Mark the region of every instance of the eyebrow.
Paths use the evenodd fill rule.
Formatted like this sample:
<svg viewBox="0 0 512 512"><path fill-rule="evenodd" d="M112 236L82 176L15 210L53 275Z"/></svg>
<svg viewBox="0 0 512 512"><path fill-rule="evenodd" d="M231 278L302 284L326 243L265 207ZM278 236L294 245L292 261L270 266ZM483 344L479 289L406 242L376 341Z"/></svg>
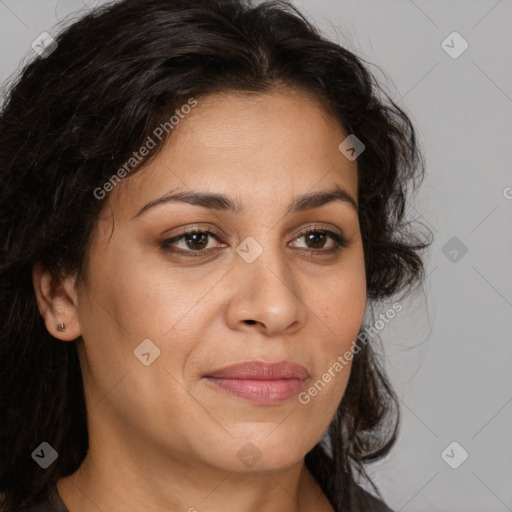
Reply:
<svg viewBox="0 0 512 512"><path fill-rule="evenodd" d="M151 201L141 208L133 218L134 219L156 206L172 202L182 202L218 211L228 212L234 214L239 214L243 212L244 208L238 200L232 199L225 195L205 192L179 191L172 191L166 195ZM323 191L309 193L296 197L289 206L287 210L286 215L300 212L320 207L335 201L340 201L350 205L357 213L358 209L357 203L347 191L338 185L331 189Z"/></svg>

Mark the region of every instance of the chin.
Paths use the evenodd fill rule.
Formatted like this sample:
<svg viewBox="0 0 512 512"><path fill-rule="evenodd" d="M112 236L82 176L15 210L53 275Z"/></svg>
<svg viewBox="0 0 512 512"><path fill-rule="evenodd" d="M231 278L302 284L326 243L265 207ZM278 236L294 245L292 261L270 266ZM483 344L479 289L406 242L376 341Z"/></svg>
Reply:
<svg viewBox="0 0 512 512"><path fill-rule="evenodd" d="M305 455L312 447L303 445L304 437L297 439L292 435L286 436L285 430L279 435L269 434L270 429L266 429L260 436L244 436L242 441L237 435L232 445L223 449L223 456L216 460L216 466L222 466L223 470L243 473L265 471L273 472L283 470L291 467L303 459ZM232 453L233 457L226 457L227 452Z"/></svg>

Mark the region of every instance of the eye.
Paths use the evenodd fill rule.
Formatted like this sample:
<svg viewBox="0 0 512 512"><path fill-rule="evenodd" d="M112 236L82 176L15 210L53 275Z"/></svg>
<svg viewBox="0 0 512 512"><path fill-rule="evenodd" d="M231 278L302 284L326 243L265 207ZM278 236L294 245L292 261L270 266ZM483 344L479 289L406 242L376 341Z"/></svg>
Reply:
<svg viewBox="0 0 512 512"><path fill-rule="evenodd" d="M212 238L220 242L219 238L214 232L207 230L194 229L183 233L175 237L162 241L160 245L162 249L166 251L180 254L186 257L200 257L204 256L217 247L211 247L209 243ZM319 229L310 229L296 238L294 242L304 238L306 242L307 247L297 247L300 249L304 249L311 253L320 254L327 254L336 252L348 246L349 242L343 235L329 230ZM325 249L326 243L330 238L332 247ZM219 247L225 246L227 245L224 244Z"/></svg>
<svg viewBox="0 0 512 512"><path fill-rule="evenodd" d="M337 251L348 246L348 240L343 235L329 230L317 229L312 229L301 234L296 240L305 239L306 243L311 246L304 248L311 252L322 253L329 253ZM329 239L334 242L334 245L329 248L325 249L325 242Z"/></svg>
<svg viewBox="0 0 512 512"><path fill-rule="evenodd" d="M163 241L161 244L162 249L172 252L183 253L189 253L185 256L202 256L205 252L209 252L210 247L207 246L210 238L220 239L212 231L195 229L195 230L188 231L178 236ZM177 246L177 244L181 244L181 248ZM191 253L200 253L198 254L189 254Z"/></svg>

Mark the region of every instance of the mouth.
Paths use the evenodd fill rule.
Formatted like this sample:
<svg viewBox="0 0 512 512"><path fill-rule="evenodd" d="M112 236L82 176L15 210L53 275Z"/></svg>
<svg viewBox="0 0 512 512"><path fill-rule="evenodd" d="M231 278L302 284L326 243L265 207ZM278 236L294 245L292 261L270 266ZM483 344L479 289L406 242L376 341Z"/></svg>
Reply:
<svg viewBox="0 0 512 512"><path fill-rule="evenodd" d="M268 363L260 361L250 361L229 366L212 372L203 377L217 389L256 403L269 405L281 403L297 395L304 386L305 381L309 378L309 373L305 367L286 361L275 363Z"/></svg>

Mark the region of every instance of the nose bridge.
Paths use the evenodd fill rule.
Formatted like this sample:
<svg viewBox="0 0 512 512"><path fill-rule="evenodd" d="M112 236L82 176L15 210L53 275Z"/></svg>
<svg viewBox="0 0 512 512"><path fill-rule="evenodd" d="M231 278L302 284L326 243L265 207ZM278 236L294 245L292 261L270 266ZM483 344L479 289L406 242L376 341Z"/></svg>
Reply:
<svg viewBox="0 0 512 512"><path fill-rule="evenodd" d="M236 249L237 255L234 264L234 292L230 300L231 321L233 326L247 323L247 321L257 322L271 332L282 330L297 322L302 323L304 315L304 306L300 299L298 286L287 262L283 244L276 240L275 234L271 232L261 235L261 230L258 239L251 236L246 237Z"/></svg>
<svg viewBox="0 0 512 512"><path fill-rule="evenodd" d="M256 280L250 286L271 284L285 286L290 293L287 285L293 288L293 278L288 270L290 270L285 260L287 255L283 253L283 248L277 242L273 241L271 236L266 236L264 241L260 244L254 237L248 237L237 247L238 260L237 264L241 267L241 273L246 272L250 280ZM257 290L263 286L256 286Z"/></svg>

